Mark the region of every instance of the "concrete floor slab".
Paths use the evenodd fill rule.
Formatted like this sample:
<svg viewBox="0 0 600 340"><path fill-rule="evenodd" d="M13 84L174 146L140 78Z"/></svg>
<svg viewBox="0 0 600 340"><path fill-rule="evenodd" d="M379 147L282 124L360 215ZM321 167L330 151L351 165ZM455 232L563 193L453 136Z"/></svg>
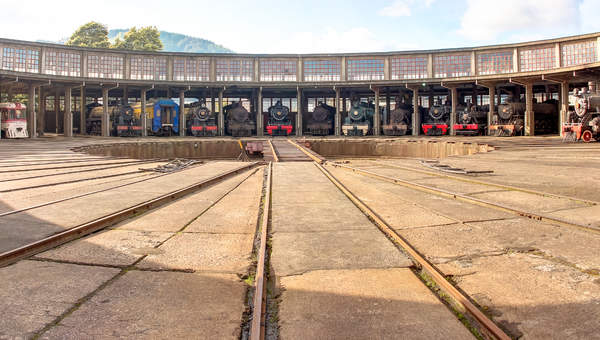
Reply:
<svg viewBox="0 0 600 340"><path fill-rule="evenodd" d="M130 265L149 252L153 252L155 247L172 235L171 233L154 232L121 230L107 230L64 245L60 247L39 254L35 257L56 260L90 264L124 266Z"/></svg>
<svg viewBox="0 0 600 340"><path fill-rule="evenodd" d="M254 234L258 220L258 216L263 185L263 171L259 171L242 183L221 200L187 226L184 232L234 233L243 233Z"/></svg>
<svg viewBox="0 0 600 340"><path fill-rule="evenodd" d="M218 275L164 272L152 272L130 271L101 291L45 334L50 339L114 339L239 339L246 287L235 275Z"/></svg>
<svg viewBox="0 0 600 340"><path fill-rule="evenodd" d="M222 195L231 190L249 174L244 173L227 179L226 180L175 201L158 209L123 222L114 227L120 229L147 231L174 232L178 231L192 221L217 201Z"/></svg>
<svg viewBox="0 0 600 340"><path fill-rule="evenodd" d="M304 202L300 202L295 205L278 205L272 209L271 222L272 228L272 232L300 232L323 231L350 230L357 230L372 229L373 225L363 214L349 214L348 211L352 211L357 208L348 200L343 197L343 200L335 201L336 209L325 208L322 203Z"/></svg>
<svg viewBox="0 0 600 340"><path fill-rule="evenodd" d="M583 270L600 269L600 235L577 229L554 226L522 218L516 218L511 220L481 222L408 230L400 230L399 233L420 250L426 253L429 258L436 262L444 262L458 259L465 267L469 266L473 258L510 252L540 252L560 262L564 261L575 265Z"/></svg>
<svg viewBox="0 0 600 340"><path fill-rule="evenodd" d="M578 224L585 225L593 227L600 229L600 205L593 206L589 206L577 208L556 211L547 213L547 215L559 218L564 220L573 222Z"/></svg>
<svg viewBox="0 0 600 340"><path fill-rule="evenodd" d="M136 266L141 268L154 269L168 269L202 271L236 273L245 274L249 265L253 244L253 234L216 234L194 233L180 233L159 247L157 254L150 254Z"/></svg>
<svg viewBox="0 0 600 340"><path fill-rule="evenodd" d="M483 207L464 203L414 190L395 184L352 173L345 170L327 167L344 185L385 219L392 227L401 229L405 228L441 225L462 221L483 220L514 217L514 215Z"/></svg>
<svg viewBox="0 0 600 340"><path fill-rule="evenodd" d="M585 274L573 268L554 263L531 254L510 254L510 255L486 257L474 259L471 267L465 268L456 262L440 265L440 269L447 275L453 275L453 281L493 316L494 320L504 326L512 336L524 339L600 339L600 287L596 277Z"/></svg>
<svg viewBox="0 0 600 340"><path fill-rule="evenodd" d="M34 261L23 261L7 267L0 268L0 309L3 315L0 319L0 339L21 339L30 338L70 308L80 299L94 291L103 283L115 276L119 271L118 269Z"/></svg>
<svg viewBox="0 0 600 340"><path fill-rule="evenodd" d="M295 275L309 271L325 269L347 269L370 268L407 267L413 263L395 247L380 231L373 226L373 230L358 230L294 233L286 233L278 232L273 234L271 263L276 275L280 276Z"/></svg>
<svg viewBox="0 0 600 340"><path fill-rule="evenodd" d="M427 288L409 269L394 269L333 270L312 272L300 275L281 278L281 284L284 288L278 313L281 339L466 339L473 338L469 332L456 318Z"/></svg>
<svg viewBox="0 0 600 340"><path fill-rule="evenodd" d="M587 206L581 203L566 199L553 197L544 197L537 195L516 191L504 191L502 192L495 192L476 194L471 195L471 196L496 203L504 204L508 206L535 212L549 212L561 209L570 209Z"/></svg>

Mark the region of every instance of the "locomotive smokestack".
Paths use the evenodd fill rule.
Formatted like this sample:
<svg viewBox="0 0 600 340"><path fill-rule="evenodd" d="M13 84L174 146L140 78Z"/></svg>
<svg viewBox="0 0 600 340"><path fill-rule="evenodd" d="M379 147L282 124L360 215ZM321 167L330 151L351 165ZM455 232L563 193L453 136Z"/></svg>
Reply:
<svg viewBox="0 0 600 340"><path fill-rule="evenodd" d="M592 94L598 94L598 90L597 83L594 81L589 81L588 84L588 89L591 95Z"/></svg>

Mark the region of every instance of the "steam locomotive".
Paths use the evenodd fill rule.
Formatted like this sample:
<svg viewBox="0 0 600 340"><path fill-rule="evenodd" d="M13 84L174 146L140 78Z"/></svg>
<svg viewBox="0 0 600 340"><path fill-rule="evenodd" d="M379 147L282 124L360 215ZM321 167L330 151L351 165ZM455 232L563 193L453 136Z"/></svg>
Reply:
<svg viewBox="0 0 600 340"><path fill-rule="evenodd" d="M525 102L516 101L511 95L505 104L498 105L498 113L492 117L492 121L489 134L492 136L511 136L522 135L524 131L524 119L526 108ZM539 134L553 133L558 125L558 110L556 100L549 100L542 103L537 103L534 98L533 108L534 116L534 129Z"/></svg>
<svg viewBox="0 0 600 340"><path fill-rule="evenodd" d="M509 96L506 103L498 105L498 112L492 118L492 123L489 129L489 136L514 136L523 134L524 124L525 103L515 101L513 97Z"/></svg>
<svg viewBox="0 0 600 340"><path fill-rule="evenodd" d="M569 112L568 121L561 127L564 134L563 141L578 141L589 142L593 139L600 142L600 94L595 83L590 82L587 89L575 90L576 99L574 111Z"/></svg>
<svg viewBox="0 0 600 340"><path fill-rule="evenodd" d="M458 110L456 124L454 124L454 130L457 135L483 135L487 126L487 114L489 110L484 107L474 105L469 103L468 105Z"/></svg>
<svg viewBox="0 0 600 340"><path fill-rule="evenodd" d="M406 103L404 98L397 97L396 100L395 109L390 112L388 117L389 123L383 125L383 131L384 135L397 136L406 135L410 127L412 111L412 106Z"/></svg>
<svg viewBox="0 0 600 340"><path fill-rule="evenodd" d="M290 120L289 115L289 108L285 106L284 107L279 99L275 105L268 108L269 117L267 126L266 127L268 135L276 136L277 135L282 136L286 136L291 134L293 127Z"/></svg>
<svg viewBox="0 0 600 340"><path fill-rule="evenodd" d="M125 136L141 136L142 132L142 128L140 124L139 115L136 118L132 107L128 105L119 105L108 106L109 119L110 121L110 134L114 136L124 137ZM103 111L103 106L92 106L86 122L86 129L89 134L101 135L101 126Z"/></svg>
<svg viewBox="0 0 600 340"><path fill-rule="evenodd" d="M188 135L192 135L197 137L202 136L216 136L218 131L215 117L210 110L206 107L206 103L204 99L194 103L189 108L187 121L186 123Z"/></svg>
<svg viewBox="0 0 600 340"><path fill-rule="evenodd" d="M372 121L375 111L374 105L371 103L365 103L360 101L360 99L356 97L352 99L352 104L344 123L342 126L342 134L349 136L363 136L368 134L371 129Z"/></svg>
<svg viewBox="0 0 600 340"><path fill-rule="evenodd" d="M240 101L239 101L223 107L227 122L227 133L233 136L240 137L244 137L251 136L255 128L255 120L253 116L245 108Z"/></svg>
<svg viewBox="0 0 600 340"><path fill-rule="evenodd" d="M335 116L335 108L328 105L322 102L320 102L314 109L310 116L310 119L307 125L308 132L312 135L329 135L332 129L333 119L334 114Z"/></svg>
<svg viewBox="0 0 600 340"><path fill-rule="evenodd" d="M430 136L439 136L448 134L449 120L452 109L448 101L442 105L439 99L435 104L431 106L424 120L426 122L421 125L424 134Z"/></svg>

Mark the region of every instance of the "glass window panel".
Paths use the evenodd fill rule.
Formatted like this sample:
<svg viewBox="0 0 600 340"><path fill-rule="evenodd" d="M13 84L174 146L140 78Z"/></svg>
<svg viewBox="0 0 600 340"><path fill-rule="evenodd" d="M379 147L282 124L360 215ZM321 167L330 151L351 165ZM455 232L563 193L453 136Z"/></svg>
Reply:
<svg viewBox="0 0 600 340"><path fill-rule="evenodd" d="M304 63L304 67L303 71L304 77L304 81L339 81L341 78L341 68L339 60L305 60Z"/></svg>
<svg viewBox="0 0 600 340"><path fill-rule="evenodd" d="M348 60L347 65L348 71L347 69L348 80L354 81L365 80L384 80L384 59L357 59L355 60Z"/></svg>
<svg viewBox="0 0 600 340"><path fill-rule="evenodd" d="M395 57L391 58L391 79L395 80L404 79L420 79L428 77L427 70L427 57L407 57Z"/></svg>
<svg viewBox="0 0 600 340"><path fill-rule="evenodd" d="M39 51L25 48L4 47L2 54L2 69L21 72L38 73L39 71Z"/></svg>
<svg viewBox="0 0 600 340"><path fill-rule="evenodd" d="M583 42L562 45L562 66L566 67L571 66L589 63L593 63L597 61L597 45L596 41L587 41Z"/></svg>
<svg viewBox="0 0 600 340"><path fill-rule="evenodd" d="M88 57L88 77L100 78L119 79L123 79L123 57L115 55L93 55L89 54Z"/></svg>
<svg viewBox="0 0 600 340"><path fill-rule="evenodd" d="M57 75L66 76L81 76L81 54L66 51L56 50L47 50L45 56L45 74Z"/></svg>
<svg viewBox="0 0 600 340"><path fill-rule="evenodd" d="M471 71L471 54L463 54L461 55L435 55L433 58L433 65L434 77L439 78L459 77L470 76L472 72Z"/></svg>
<svg viewBox="0 0 600 340"><path fill-rule="evenodd" d="M260 81L296 81L297 75L297 61L295 60L288 61L276 60L260 60Z"/></svg>
<svg viewBox="0 0 600 340"><path fill-rule="evenodd" d="M253 81L254 65L253 60L249 59L232 59L228 58L226 59L220 59L216 60L216 81Z"/></svg>
<svg viewBox="0 0 600 340"><path fill-rule="evenodd" d="M543 48L536 48L524 50L520 50L519 54L520 64L520 71L524 72L529 71L534 71L551 69L556 67L556 62L555 47L545 47Z"/></svg>
<svg viewBox="0 0 600 340"><path fill-rule="evenodd" d="M506 73L511 73L513 70L513 51L503 51L501 52L482 53L478 55L478 73L481 75L499 74Z"/></svg>

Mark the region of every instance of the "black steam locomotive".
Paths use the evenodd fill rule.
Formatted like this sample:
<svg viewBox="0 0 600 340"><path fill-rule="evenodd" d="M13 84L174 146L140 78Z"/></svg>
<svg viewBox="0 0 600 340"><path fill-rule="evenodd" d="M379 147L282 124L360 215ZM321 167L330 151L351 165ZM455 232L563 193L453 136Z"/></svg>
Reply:
<svg viewBox="0 0 600 340"><path fill-rule="evenodd" d="M448 134L449 120L452 109L450 103L447 101L442 105L440 100L437 100L435 104L428 109L427 115L424 120L421 126L424 134L431 136L439 136Z"/></svg>
<svg viewBox="0 0 600 340"><path fill-rule="evenodd" d="M116 104L108 107L109 118L109 122L111 129L111 135L116 136L141 136L142 134L141 122L134 114L134 110L130 105ZM93 106L86 120L86 130L88 134L92 134L101 135L103 108L102 106Z"/></svg>
<svg viewBox="0 0 600 340"><path fill-rule="evenodd" d="M523 135L524 131L524 123L526 107L526 103L514 99L511 95L505 104L498 105L498 113L492 117L492 124L490 125L489 134L493 136L510 136ZM537 103L534 98L533 108L534 116L534 128L537 134L555 133L558 125L558 110L556 100L549 100L542 103Z"/></svg>
<svg viewBox="0 0 600 340"><path fill-rule="evenodd" d="M470 103L465 106L460 108L457 113L457 117L456 124L454 124L454 130L457 135L484 135L487 124L487 115L489 108L474 105Z"/></svg>
<svg viewBox="0 0 600 340"><path fill-rule="evenodd" d="M335 114L335 108L328 105L322 102L320 102L314 109L310 116L307 126L308 133L312 135L328 135L331 133L333 121L333 118Z"/></svg>
<svg viewBox="0 0 600 340"><path fill-rule="evenodd" d="M344 123L342 126L342 134L349 136L363 136L368 134L371 129L373 115L374 117L375 109L374 104L361 102L359 98L355 97L352 100L352 104Z"/></svg>
<svg viewBox="0 0 600 340"><path fill-rule="evenodd" d="M395 100L395 108L389 114L387 118L388 122L384 122L383 129L384 135L397 136L406 135L410 128L412 111L412 106L405 101L406 97L397 97Z"/></svg>
<svg viewBox="0 0 600 340"><path fill-rule="evenodd" d="M590 82L587 89L583 89L579 90L575 89L576 99L574 111L569 112L567 123L563 125L562 130L564 134L563 141L578 141L589 142L593 139L600 142L600 94L595 83Z"/></svg>
<svg viewBox="0 0 600 340"><path fill-rule="evenodd" d="M188 134L198 137L201 136L216 136L218 131L217 130L216 118L212 112L206 107L206 103L204 99L194 103L190 107L188 113L188 118L186 124L188 130Z"/></svg>
<svg viewBox="0 0 600 340"><path fill-rule="evenodd" d="M251 136L255 128L255 120L253 115L242 105L241 101L239 101L223 107L227 122L227 133L233 136L240 137L244 137Z"/></svg>
<svg viewBox="0 0 600 340"><path fill-rule="evenodd" d="M293 127L290 118L290 111L288 107L283 105L279 99L275 105L268 108L269 117L267 126L266 127L268 135L277 136L286 136L291 134Z"/></svg>

